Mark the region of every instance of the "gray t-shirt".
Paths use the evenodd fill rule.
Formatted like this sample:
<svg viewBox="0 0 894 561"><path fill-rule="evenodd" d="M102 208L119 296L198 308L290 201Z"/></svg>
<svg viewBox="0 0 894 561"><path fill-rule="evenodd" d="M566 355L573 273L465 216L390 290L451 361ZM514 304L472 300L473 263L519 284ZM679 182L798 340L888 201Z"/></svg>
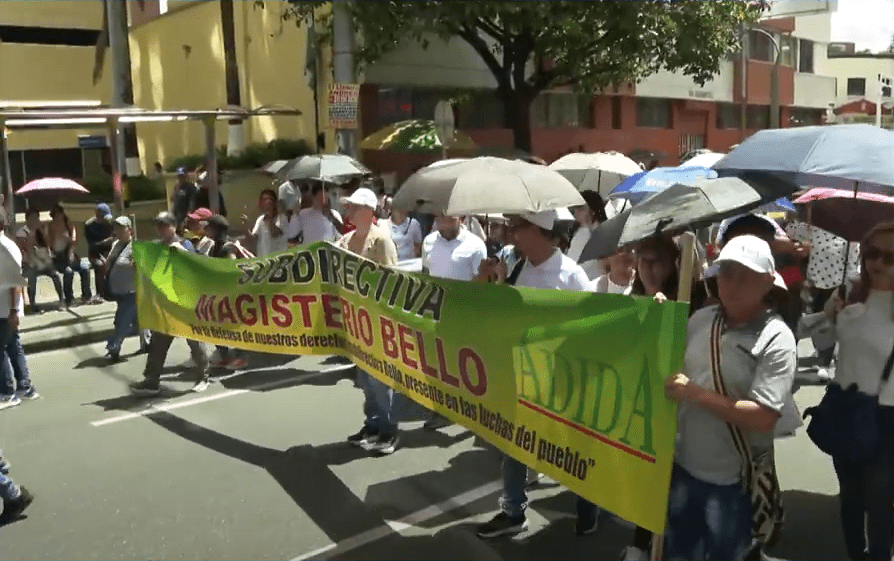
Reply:
<svg viewBox="0 0 894 561"><path fill-rule="evenodd" d="M754 401L777 412L781 412L792 387L797 363L795 337L779 315L769 312L754 322L734 329L726 328L721 337L721 375L732 398ZM742 458L736 450L726 422L707 410L693 403L683 401L678 409L678 438L675 461L689 473L700 480L719 485L735 484L741 480ZM713 390L714 386L711 364L710 343L711 327L718 311L716 305L699 311L690 318L688 325L684 373L698 386ZM773 432L764 434L746 431L755 457L772 449L774 436Z"/></svg>
<svg viewBox="0 0 894 561"><path fill-rule="evenodd" d="M129 241L125 242L120 240L116 240L110 252L109 260L107 262L111 267L107 272L110 290L113 295L121 296L135 292L135 283L132 253L132 243Z"/></svg>

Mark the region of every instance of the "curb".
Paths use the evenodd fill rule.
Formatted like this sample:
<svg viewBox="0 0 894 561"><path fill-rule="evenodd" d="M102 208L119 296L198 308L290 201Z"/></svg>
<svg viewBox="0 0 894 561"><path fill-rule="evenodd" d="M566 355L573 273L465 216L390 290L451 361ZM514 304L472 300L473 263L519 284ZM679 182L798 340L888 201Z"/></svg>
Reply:
<svg viewBox="0 0 894 561"><path fill-rule="evenodd" d="M29 340L22 338L21 342L25 354L29 355L63 349L83 346L105 341L114 334L114 328L106 328L71 334L60 338Z"/></svg>

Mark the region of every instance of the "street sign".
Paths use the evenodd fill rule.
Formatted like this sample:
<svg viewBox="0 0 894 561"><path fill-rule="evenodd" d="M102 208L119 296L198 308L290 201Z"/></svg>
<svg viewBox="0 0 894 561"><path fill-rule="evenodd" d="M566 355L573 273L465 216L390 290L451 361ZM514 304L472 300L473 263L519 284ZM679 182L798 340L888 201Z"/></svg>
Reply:
<svg viewBox="0 0 894 561"><path fill-rule="evenodd" d="M358 128L358 124L359 84L330 84L328 102L330 127L338 129L354 129Z"/></svg>
<svg viewBox="0 0 894 561"><path fill-rule="evenodd" d="M107 139L105 135L79 135L78 140L79 149L88 149L103 148L107 147Z"/></svg>
<svg viewBox="0 0 894 561"><path fill-rule="evenodd" d="M442 143L446 144L453 137L455 129L455 119L452 104L446 101L439 101L436 106L435 111L434 120L438 133L442 139Z"/></svg>

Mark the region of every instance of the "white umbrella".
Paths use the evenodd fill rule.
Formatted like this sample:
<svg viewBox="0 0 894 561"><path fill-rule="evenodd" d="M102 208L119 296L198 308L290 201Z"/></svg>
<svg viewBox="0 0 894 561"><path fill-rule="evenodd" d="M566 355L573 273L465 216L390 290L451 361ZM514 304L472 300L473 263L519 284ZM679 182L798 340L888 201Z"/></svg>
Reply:
<svg viewBox="0 0 894 561"><path fill-rule="evenodd" d="M354 159L349 156L340 154L317 154L297 158L290 161L275 174L282 180L315 179L332 182L363 176L370 174L370 170Z"/></svg>
<svg viewBox="0 0 894 561"><path fill-rule="evenodd" d="M520 161L489 157L481 157L472 159L423 168L408 179L394 197L393 206L400 208L415 209L426 208L454 216L500 213L507 214L521 214L565 207L584 205L585 201L571 183L561 175L543 166Z"/></svg>
<svg viewBox="0 0 894 561"><path fill-rule="evenodd" d="M724 157L725 154L710 152L706 152L697 155L682 163L679 167L683 168L688 167L701 167L710 168Z"/></svg>
<svg viewBox="0 0 894 561"><path fill-rule="evenodd" d="M549 168L563 175L580 191L590 190L598 192L601 196L606 197L611 191L615 187L626 178L642 171L637 163L623 154L614 151L588 154L580 153L569 154L560 158L551 164Z"/></svg>

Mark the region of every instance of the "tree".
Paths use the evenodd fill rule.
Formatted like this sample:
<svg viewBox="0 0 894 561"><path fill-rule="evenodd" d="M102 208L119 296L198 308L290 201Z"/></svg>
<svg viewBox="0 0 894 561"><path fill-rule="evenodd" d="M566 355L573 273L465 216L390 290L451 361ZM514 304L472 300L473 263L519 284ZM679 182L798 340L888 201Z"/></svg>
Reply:
<svg viewBox="0 0 894 561"><path fill-rule="evenodd" d="M681 71L702 85L720 70L721 63L738 47L742 28L756 21L766 4L747 0L663 0L617 1L613 0L520 2L504 0L468 1L463 0L431 1L351 1L356 28L362 38L356 58L361 65L375 62L408 39L427 46L432 33L444 39L460 38L471 46L486 65L497 81L496 93L504 104L505 126L513 131L516 148L531 152L530 107L539 93L557 85L570 85L583 93L593 93L637 81L661 69ZM293 16L304 21L321 2L301 0L289 0Z"/></svg>
<svg viewBox="0 0 894 561"><path fill-rule="evenodd" d="M234 5L233 0L219 0L224 52L225 74L225 81L227 101L227 105L241 107L240 85L236 47L234 12ZM229 136L227 148L227 154L231 156L238 154L244 147L243 120L229 120Z"/></svg>

